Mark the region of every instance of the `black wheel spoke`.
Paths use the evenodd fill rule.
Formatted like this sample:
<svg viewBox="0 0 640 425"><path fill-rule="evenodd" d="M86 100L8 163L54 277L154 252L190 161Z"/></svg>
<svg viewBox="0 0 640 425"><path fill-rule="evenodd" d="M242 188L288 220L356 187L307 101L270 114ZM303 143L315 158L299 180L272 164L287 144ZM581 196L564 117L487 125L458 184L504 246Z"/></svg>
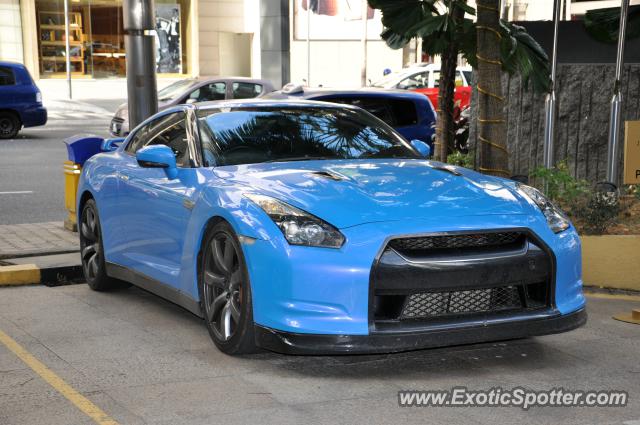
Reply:
<svg viewBox="0 0 640 425"><path fill-rule="evenodd" d="M227 302L222 309L220 317L220 330L224 340L228 340L232 335L232 322L231 324L232 319L230 306L230 302Z"/></svg>
<svg viewBox="0 0 640 425"><path fill-rule="evenodd" d="M83 259L85 259L89 256L91 256L95 254L96 252L96 246L95 244L92 244L85 246L82 250L81 254Z"/></svg>
<svg viewBox="0 0 640 425"><path fill-rule="evenodd" d="M239 304L237 298L236 298L238 294L237 291L235 294L230 297L229 302L230 309L232 317L236 324L240 321L241 312Z"/></svg>
<svg viewBox="0 0 640 425"><path fill-rule="evenodd" d="M226 266L224 255L224 248L222 245L222 240L218 239L214 239L213 244L213 255L215 264L224 274L228 274L230 270Z"/></svg>
<svg viewBox="0 0 640 425"><path fill-rule="evenodd" d="M211 303L209 309L208 318L211 323L217 315L217 314L225 304L227 300L227 292L225 291L219 295L214 298Z"/></svg>
<svg viewBox="0 0 640 425"><path fill-rule="evenodd" d="M228 238L225 242L224 257L224 265L225 269L229 274L231 271L233 266L233 262L235 255L235 250L233 246L233 245L229 239Z"/></svg>
<svg viewBox="0 0 640 425"><path fill-rule="evenodd" d="M86 222L81 223L81 228L82 236L87 239L91 241L95 241L95 236L91 230Z"/></svg>
<svg viewBox="0 0 640 425"><path fill-rule="evenodd" d="M224 287L225 277L217 274L212 271L208 270L205 270L204 275L204 283L209 286Z"/></svg>

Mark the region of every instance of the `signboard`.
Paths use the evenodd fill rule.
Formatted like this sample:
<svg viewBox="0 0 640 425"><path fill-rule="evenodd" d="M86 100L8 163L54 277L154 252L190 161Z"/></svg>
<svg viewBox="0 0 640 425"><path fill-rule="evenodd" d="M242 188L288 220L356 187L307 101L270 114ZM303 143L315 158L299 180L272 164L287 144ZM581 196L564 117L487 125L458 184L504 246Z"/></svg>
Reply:
<svg viewBox="0 0 640 425"><path fill-rule="evenodd" d="M156 4L156 31L155 35L156 41L156 72L160 74L163 73L182 73L182 56L180 35L181 15L180 4L166 4Z"/></svg>
<svg viewBox="0 0 640 425"><path fill-rule="evenodd" d="M624 162L624 176L623 180L624 184L640 184L640 121L625 121L625 139Z"/></svg>
<svg viewBox="0 0 640 425"><path fill-rule="evenodd" d="M366 1L360 0L294 0L294 40L305 40L307 36L307 22L310 22L308 34L310 39L315 40L361 40L363 33L362 8L367 6L367 40L380 40L380 34L383 30L380 12L368 7ZM311 16L307 15L309 6L311 10Z"/></svg>

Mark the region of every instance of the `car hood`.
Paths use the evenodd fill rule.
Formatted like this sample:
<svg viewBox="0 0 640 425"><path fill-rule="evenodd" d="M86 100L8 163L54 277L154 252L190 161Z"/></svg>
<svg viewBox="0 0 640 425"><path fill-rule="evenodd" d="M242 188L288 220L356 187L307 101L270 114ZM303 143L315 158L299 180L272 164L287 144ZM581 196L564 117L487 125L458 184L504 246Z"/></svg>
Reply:
<svg viewBox="0 0 640 425"><path fill-rule="evenodd" d="M116 116L125 120L126 122L128 119L128 103L124 103L120 104L116 110L115 115ZM171 106L172 106L172 102L159 102L158 105L158 111L161 111Z"/></svg>
<svg viewBox="0 0 640 425"><path fill-rule="evenodd" d="M445 164L430 161L409 159L405 160L336 160L287 162L218 167L214 169L217 176L243 188L248 192L264 194L279 199L313 214L340 228L348 227L364 223L439 217L447 218L474 215L525 214L530 206L506 183L499 179L474 172L463 168L447 166L448 170L443 170Z"/></svg>

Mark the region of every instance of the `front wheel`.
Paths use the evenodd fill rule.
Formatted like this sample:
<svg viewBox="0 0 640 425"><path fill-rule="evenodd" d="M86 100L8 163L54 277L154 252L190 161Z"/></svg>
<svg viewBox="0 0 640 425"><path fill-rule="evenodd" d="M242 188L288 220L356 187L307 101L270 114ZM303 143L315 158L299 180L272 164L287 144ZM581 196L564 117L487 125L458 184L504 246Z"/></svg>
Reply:
<svg viewBox="0 0 640 425"><path fill-rule="evenodd" d="M96 291L105 291L118 288L122 286L120 281L107 276L106 271L100 223L98 212L95 201L91 199L86 202L82 210L81 221L79 227L81 260L84 276L90 288Z"/></svg>
<svg viewBox="0 0 640 425"><path fill-rule="evenodd" d="M202 257L200 264L199 291L206 326L213 341L220 350L228 354L245 354L257 351L253 329L252 300L248 274L242 250L239 241L232 228L225 222L221 222L213 227L205 236Z"/></svg>

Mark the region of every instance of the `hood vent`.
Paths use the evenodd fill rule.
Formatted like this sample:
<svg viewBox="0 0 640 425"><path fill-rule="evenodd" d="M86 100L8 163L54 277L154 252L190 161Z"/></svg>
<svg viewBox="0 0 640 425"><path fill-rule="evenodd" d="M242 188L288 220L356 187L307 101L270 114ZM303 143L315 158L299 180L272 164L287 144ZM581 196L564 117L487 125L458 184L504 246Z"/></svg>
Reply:
<svg viewBox="0 0 640 425"><path fill-rule="evenodd" d="M449 166L437 166L429 165L431 168L437 170L449 173L456 176L462 176L462 173L461 173L454 168Z"/></svg>
<svg viewBox="0 0 640 425"><path fill-rule="evenodd" d="M334 173L327 171L314 171L307 174L311 176L324 178L329 179L335 181L341 181L346 179L341 175L336 173Z"/></svg>

